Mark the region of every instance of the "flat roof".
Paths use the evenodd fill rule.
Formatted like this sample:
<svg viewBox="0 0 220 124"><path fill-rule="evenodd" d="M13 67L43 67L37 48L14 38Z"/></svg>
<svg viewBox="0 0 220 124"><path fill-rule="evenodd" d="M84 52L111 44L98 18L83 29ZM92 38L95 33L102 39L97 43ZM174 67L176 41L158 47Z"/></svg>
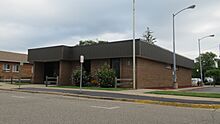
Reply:
<svg viewBox="0 0 220 124"><path fill-rule="evenodd" d="M57 46L41 48L31 49L28 50L28 60L31 62L36 62L34 61L43 62L55 61L68 60L79 60L79 55L84 55L86 60L87 59L94 59L115 58L121 58L132 57L133 53L133 44L132 40L122 40L124 41L119 41L103 43L96 44L84 46ZM170 51L156 45L153 45L145 42L139 39L136 39L136 56L139 57L145 58L151 60L169 64L173 64L173 53ZM187 68L193 68L194 64L194 61L190 59L183 56L177 54L176 57L177 61L177 65L180 66Z"/></svg>

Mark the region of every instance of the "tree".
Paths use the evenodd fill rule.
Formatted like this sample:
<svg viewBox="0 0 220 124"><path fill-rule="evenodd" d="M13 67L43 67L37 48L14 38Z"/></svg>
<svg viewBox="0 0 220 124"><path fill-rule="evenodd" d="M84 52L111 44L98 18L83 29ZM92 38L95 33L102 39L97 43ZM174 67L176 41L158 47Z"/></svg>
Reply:
<svg viewBox="0 0 220 124"><path fill-rule="evenodd" d="M155 44L153 43L157 42L155 37L152 35L154 33L149 29L151 28L147 27L147 30L144 32L142 37L143 37L146 42L150 44Z"/></svg>
<svg viewBox="0 0 220 124"><path fill-rule="evenodd" d="M215 68L215 62L214 58L218 56L217 55L211 52L207 52L203 54L201 54L201 58L203 71L203 76L204 74L203 78L204 78L207 71ZM196 61L193 71L193 77L198 77L196 78L200 77L200 68L199 64L200 66L199 62L200 58L198 57L197 56Z"/></svg>
<svg viewBox="0 0 220 124"><path fill-rule="evenodd" d="M96 44L98 43L92 40L83 40L85 41L82 40L80 41L79 42L79 46L83 46Z"/></svg>
<svg viewBox="0 0 220 124"><path fill-rule="evenodd" d="M220 79L220 69L210 69L212 70L208 70L206 73L207 76L212 77L213 77L214 81L214 87L216 82L217 83Z"/></svg>
<svg viewBox="0 0 220 124"><path fill-rule="evenodd" d="M217 55L211 52L206 52L205 54L201 54L201 58L203 70L205 71L215 68L215 60L214 60L216 56L217 58ZM200 57L196 58L196 61L199 62L200 58L198 58Z"/></svg>
<svg viewBox="0 0 220 124"><path fill-rule="evenodd" d="M78 46L83 46L90 45L103 43L107 43L109 41L96 41L98 42L91 40L83 40L79 41L79 42Z"/></svg>
<svg viewBox="0 0 220 124"><path fill-rule="evenodd" d="M192 77L195 78L200 78L200 67L199 62L196 62L194 65L194 67L192 73Z"/></svg>

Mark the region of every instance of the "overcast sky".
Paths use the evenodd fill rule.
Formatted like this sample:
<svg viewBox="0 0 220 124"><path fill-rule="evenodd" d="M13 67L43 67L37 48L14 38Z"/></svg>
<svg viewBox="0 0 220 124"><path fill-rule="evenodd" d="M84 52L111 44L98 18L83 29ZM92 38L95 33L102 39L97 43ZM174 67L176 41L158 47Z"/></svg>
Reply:
<svg viewBox="0 0 220 124"><path fill-rule="evenodd" d="M112 41L132 38L132 0L0 0L0 50L19 52L26 53L28 48L32 48L55 45L75 45L80 40L84 40L88 39L95 40L105 40ZM190 5L196 4L196 9L185 11L176 16L176 49L179 54L193 59L198 56L198 47L197 38L211 34L215 34L216 38L207 38L202 41L202 52L211 51L219 55L220 33L220 0L136 0L137 3L136 8L137 20L136 24L137 28L137 38L142 36L147 27L150 27L158 41L156 44L167 49L172 50L172 13L176 12Z"/></svg>

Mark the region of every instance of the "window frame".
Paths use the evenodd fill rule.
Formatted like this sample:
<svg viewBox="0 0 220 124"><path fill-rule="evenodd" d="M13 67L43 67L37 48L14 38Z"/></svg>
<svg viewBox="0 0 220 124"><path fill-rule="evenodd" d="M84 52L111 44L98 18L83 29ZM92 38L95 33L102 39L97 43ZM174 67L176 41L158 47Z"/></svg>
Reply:
<svg viewBox="0 0 220 124"><path fill-rule="evenodd" d="M20 67L20 65L16 64L12 66L12 72L14 72L19 73ZM16 67L17 67L17 68L16 69Z"/></svg>
<svg viewBox="0 0 220 124"><path fill-rule="evenodd" d="M10 72L11 69L10 64L3 64L3 71L6 72Z"/></svg>

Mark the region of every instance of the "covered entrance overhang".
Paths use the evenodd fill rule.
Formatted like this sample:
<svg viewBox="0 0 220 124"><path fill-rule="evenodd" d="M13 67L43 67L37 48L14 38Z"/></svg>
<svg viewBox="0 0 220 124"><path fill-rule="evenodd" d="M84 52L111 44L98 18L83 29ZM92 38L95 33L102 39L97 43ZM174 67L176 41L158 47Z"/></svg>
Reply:
<svg viewBox="0 0 220 124"><path fill-rule="evenodd" d="M44 84L45 79L46 81L46 76L51 77L55 77L59 76L60 68L60 62L58 61L54 61L56 62L34 62L34 70L33 83L38 84Z"/></svg>

